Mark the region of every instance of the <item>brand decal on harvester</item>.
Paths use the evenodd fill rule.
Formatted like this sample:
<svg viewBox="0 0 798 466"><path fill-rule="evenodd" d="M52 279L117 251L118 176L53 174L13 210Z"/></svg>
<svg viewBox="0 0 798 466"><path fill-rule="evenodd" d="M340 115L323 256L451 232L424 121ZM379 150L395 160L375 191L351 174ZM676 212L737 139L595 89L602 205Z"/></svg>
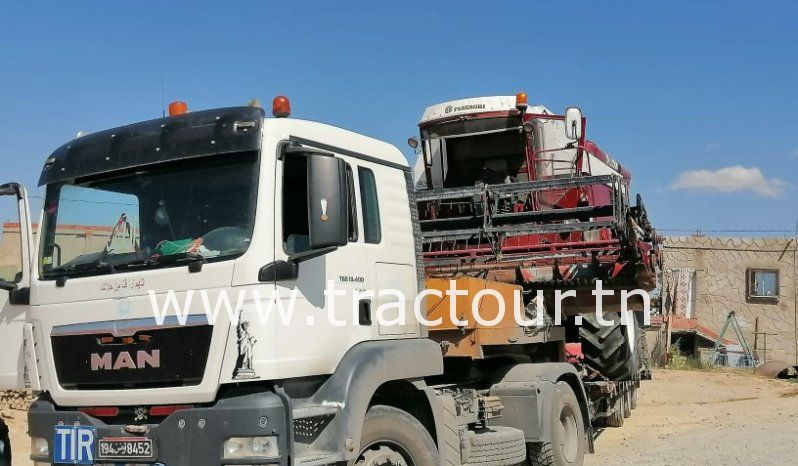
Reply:
<svg viewBox="0 0 798 466"><path fill-rule="evenodd" d="M445 109L444 112L447 114L454 112L458 112L472 110L483 110L486 108L485 104L470 104L454 107L452 105L448 105Z"/></svg>
<svg viewBox="0 0 798 466"><path fill-rule="evenodd" d="M142 350L137 351L135 360L129 351L123 351L114 356L111 352L101 353L92 353L90 356L91 371L108 370L135 369L143 369L147 367L160 368L160 350L156 349L150 352Z"/></svg>

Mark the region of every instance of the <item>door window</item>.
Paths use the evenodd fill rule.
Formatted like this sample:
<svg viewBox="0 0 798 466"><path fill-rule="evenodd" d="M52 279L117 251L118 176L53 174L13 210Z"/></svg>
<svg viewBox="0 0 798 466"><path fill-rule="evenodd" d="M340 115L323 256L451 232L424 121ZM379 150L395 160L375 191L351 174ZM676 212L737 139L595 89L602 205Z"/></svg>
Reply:
<svg viewBox="0 0 798 466"><path fill-rule="evenodd" d="M0 232L0 280L18 283L22 277L22 233L21 226L19 222L19 203L17 197L13 195L4 195L0 197Z"/></svg>
<svg viewBox="0 0 798 466"><path fill-rule="evenodd" d="M308 206L307 195L308 189L307 158L297 154L292 154L284 157L283 168L283 191L282 196L283 226L283 247L285 252L290 255L310 250ZM358 224L354 180L351 166L347 163L347 181L349 193L349 241L355 243L358 239Z"/></svg>
<svg viewBox="0 0 798 466"><path fill-rule="evenodd" d="M381 239L381 228L378 197L377 194L376 183L373 171L367 168L362 167L358 167L363 218L364 230L364 238L367 243L380 243Z"/></svg>

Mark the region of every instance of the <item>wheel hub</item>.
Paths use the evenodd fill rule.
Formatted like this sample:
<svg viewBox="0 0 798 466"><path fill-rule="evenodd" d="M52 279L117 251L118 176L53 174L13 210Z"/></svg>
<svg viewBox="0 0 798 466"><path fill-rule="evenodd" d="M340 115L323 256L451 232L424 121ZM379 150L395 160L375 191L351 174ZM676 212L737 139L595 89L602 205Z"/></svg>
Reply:
<svg viewBox="0 0 798 466"><path fill-rule="evenodd" d="M408 466L408 464L399 452L386 445L379 445L379 446L369 448L360 454L354 466Z"/></svg>
<svg viewBox="0 0 798 466"><path fill-rule="evenodd" d="M579 446L578 429L575 416L569 407L566 406L562 411L560 415L559 429L561 429L561 433L560 437L561 441L561 449L566 460L573 463L576 459Z"/></svg>

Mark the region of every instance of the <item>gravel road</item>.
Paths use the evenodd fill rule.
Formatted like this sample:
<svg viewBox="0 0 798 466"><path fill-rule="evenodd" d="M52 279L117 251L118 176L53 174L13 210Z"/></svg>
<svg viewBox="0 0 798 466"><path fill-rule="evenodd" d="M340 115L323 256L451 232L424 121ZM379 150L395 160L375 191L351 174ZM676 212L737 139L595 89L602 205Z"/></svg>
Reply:
<svg viewBox="0 0 798 466"><path fill-rule="evenodd" d="M658 370L653 381L644 381L639 396L639 405L623 428L600 431L596 440L596 454L586 456L586 465L694 465L750 465L798 465L798 383L764 379L754 375L731 372L709 372ZM2 414L12 428L12 444L14 448L14 466L31 466L24 412L6 410Z"/></svg>
<svg viewBox="0 0 798 466"><path fill-rule="evenodd" d="M586 465L612 465L619 464L654 465L798 465L798 383L766 379L755 375L732 372L709 372L660 370L655 372L653 381L644 381L639 394L639 405L622 428L605 430L599 433L596 442L596 454L586 457Z"/></svg>

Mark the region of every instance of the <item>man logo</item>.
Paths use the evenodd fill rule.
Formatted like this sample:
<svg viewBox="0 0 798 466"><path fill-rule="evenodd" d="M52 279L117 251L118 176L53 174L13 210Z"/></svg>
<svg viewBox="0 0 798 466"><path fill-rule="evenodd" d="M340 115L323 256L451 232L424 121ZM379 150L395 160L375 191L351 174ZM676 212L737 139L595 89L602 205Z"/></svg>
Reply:
<svg viewBox="0 0 798 466"><path fill-rule="evenodd" d="M150 352L142 350L136 351L135 361L130 352L122 351L115 356L110 351L102 354L94 353L90 354L90 363L92 371L108 370L134 369L144 369L148 367L156 368L160 368L160 350L155 349Z"/></svg>

